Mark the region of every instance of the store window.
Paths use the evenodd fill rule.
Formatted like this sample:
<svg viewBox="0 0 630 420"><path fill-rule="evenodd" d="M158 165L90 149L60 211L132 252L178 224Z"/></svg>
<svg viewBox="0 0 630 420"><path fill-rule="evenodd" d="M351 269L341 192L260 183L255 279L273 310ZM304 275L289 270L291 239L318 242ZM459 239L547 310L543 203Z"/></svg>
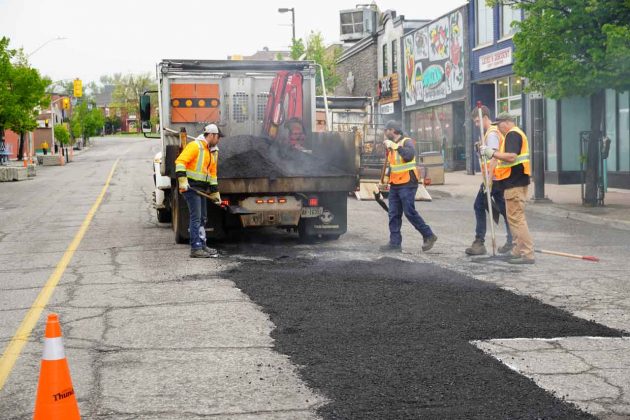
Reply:
<svg viewBox="0 0 630 420"><path fill-rule="evenodd" d="M496 107L495 107L497 114L504 112L508 112L516 117L516 124L522 127L522 105L523 83L523 78L516 76L511 76L499 79L495 83L496 89L495 93L496 101Z"/></svg>
<svg viewBox="0 0 630 420"><path fill-rule="evenodd" d="M521 10L512 6L507 5L503 5L501 8L501 38L506 38L512 35L516 32L516 28L512 26L512 23L516 21L521 21Z"/></svg>
<svg viewBox="0 0 630 420"><path fill-rule="evenodd" d="M618 142L617 133L617 117L618 113L617 106L617 92L611 89L607 89L605 92L605 108L606 112L605 117L606 136L611 140L610 149L607 161L607 167L608 171L617 171L617 146Z"/></svg>
<svg viewBox="0 0 630 420"><path fill-rule="evenodd" d="M573 97L565 98L560 101L561 109L561 136L562 140L561 159L561 171L580 171L580 132L585 131L590 131L590 98L574 96Z"/></svg>
<svg viewBox="0 0 630 420"><path fill-rule="evenodd" d="M385 76L389 74L388 69L388 57L387 44L382 45L382 75Z"/></svg>
<svg viewBox="0 0 630 420"><path fill-rule="evenodd" d="M618 107L619 151L619 171L630 171L630 96L630 92L626 91L627 92L618 93Z"/></svg>
<svg viewBox="0 0 630 420"><path fill-rule="evenodd" d="M391 42L392 57L392 73L397 73L398 69L398 55L397 40L395 40Z"/></svg>
<svg viewBox="0 0 630 420"><path fill-rule="evenodd" d="M557 100L545 99L545 146L546 150L545 157L546 155L545 170L554 172L558 170L557 164L558 160L557 150L558 146L557 131Z"/></svg>
<svg viewBox="0 0 630 420"><path fill-rule="evenodd" d="M493 22L494 24L493 8L486 5L486 0L476 0L476 8L475 12L476 24L476 45L478 46L492 43L494 39L493 34Z"/></svg>

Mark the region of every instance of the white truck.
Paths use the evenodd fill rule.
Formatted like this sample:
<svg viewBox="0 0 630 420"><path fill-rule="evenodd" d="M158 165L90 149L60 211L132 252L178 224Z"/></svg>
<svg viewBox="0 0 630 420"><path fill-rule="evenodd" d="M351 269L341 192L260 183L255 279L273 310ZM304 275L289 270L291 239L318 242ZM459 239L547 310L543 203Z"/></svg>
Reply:
<svg viewBox="0 0 630 420"><path fill-rule="evenodd" d="M188 208L176 186L174 161L187 142L196 137L208 123L216 123L225 135L219 145L218 182L223 204L219 206L208 204L206 234L209 239L223 239L230 231L267 226L297 231L303 240L316 238L335 239L347 231L347 195L357 189L360 160L360 146L351 133L313 133L315 125L315 84L316 64L307 61L164 60L157 65L159 132L163 150L154 157L154 204L159 222L172 222L176 243L186 243L188 239ZM304 143L298 152L287 143L287 122L298 120L305 134ZM145 92L140 99L142 128L146 137L151 130L151 92ZM252 165L266 159L274 160L260 165Z"/></svg>

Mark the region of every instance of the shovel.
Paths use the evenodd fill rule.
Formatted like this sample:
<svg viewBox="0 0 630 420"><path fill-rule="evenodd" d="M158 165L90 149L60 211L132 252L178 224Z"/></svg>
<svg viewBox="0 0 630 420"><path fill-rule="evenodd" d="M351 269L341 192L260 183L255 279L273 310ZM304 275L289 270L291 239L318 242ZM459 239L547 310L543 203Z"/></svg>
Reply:
<svg viewBox="0 0 630 420"><path fill-rule="evenodd" d="M387 213L388 211L388 206L385 202L379 188L379 191L377 191L373 192L375 200ZM385 178L386 170L388 163L388 151L386 151L386 154L384 163L381 172L380 183L381 185L385 183Z"/></svg>
<svg viewBox="0 0 630 420"><path fill-rule="evenodd" d="M212 197L208 194L195 188L189 187L189 189L193 191L197 194L208 199L213 205L217 206L231 214L238 215L249 215L257 213L253 212L240 206L234 205L227 205L217 204L214 202Z"/></svg>

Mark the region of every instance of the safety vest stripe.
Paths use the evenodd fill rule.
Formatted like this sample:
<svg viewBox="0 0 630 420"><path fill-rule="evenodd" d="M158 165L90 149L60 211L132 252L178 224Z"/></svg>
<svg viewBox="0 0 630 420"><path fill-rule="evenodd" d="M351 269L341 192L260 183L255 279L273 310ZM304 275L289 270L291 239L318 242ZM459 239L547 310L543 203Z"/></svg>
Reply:
<svg viewBox="0 0 630 420"><path fill-rule="evenodd" d="M391 172L394 173L404 172L406 171L413 170L416 166L415 159L411 161L406 163L401 164L391 165Z"/></svg>
<svg viewBox="0 0 630 420"><path fill-rule="evenodd" d="M526 153L525 154L519 155L514 162L506 162L502 161L501 160L497 167L503 168L512 167L522 163L529 162L529 155L530 154Z"/></svg>
<svg viewBox="0 0 630 420"><path fill-rule="evenodd" d="M179 163L177 164L176 165L176 172L186 172L186 168L184 164Z"/></svg>
<svg viewBox="0 0 630 420"><path fill-rule="evenodd" d="M216 177L212 177L205 173L199 173L191 170L187 170L189 171L186 171L186 176L191 179L204 182L207 182L213 185L218 183L218 179Z"/></svg>

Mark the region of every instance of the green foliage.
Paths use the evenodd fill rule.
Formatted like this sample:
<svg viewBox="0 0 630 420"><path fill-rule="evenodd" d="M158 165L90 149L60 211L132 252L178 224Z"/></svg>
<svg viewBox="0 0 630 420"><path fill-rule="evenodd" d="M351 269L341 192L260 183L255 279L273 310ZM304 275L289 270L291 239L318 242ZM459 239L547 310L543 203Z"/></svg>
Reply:
<svg viewBox="0 0 630 420"><path fill-rule="evenodd" d="M515 53L514 71L519 75L528 78L529 89L541 92L547 96L556 99L573 95L588 96L608 88L623 91L630 89L630 1L608 0L494 0L487 3L514 5L523 9L527 17L524 21L515 23L520 30L514 35Z"/></svg>
<svg viewBox="0 0 630 420"><path fill-rule="evenodd" d="M69 133L67 129L64 125L59 124L54 126L54 132L55 140L64 145L66 145L70 144L70 137Z"/></svg>
<svg viewBox="0 0 630 420"><path fill-rule="evenodd" d="M139 98L145 91L152 90L157 90L157 84L152 76L148 73L137 75L130 74L124 75L118 73L110 77L107 76L101 77L101 81L114 85L111 107L116 107L125 108L129 114L133 114L137 113L139 109Z"/></svg>
<svg viewBox="0 0 630 420"><path fill-rule="evenodd" d="M340 47L334 46L330 48L325 48L323 38L320 32L311 32L307 41L306 50L306 59L314 61L322 66L325 84L327 92L332 92L341 81L341 77L336 72L336 63L342 51ZM319 70L317 71L316 78L316 90L318 95L322 95L323 91Z"/></svg>
<svg viewBox="0 0 630 420"><path fill-rule="evenodd" d="M303 40L300 38L298 39L293 39L290 51L290 56L292 60L299 60L305 52L306 50Z"/></svg>
<svg viewBox="0 0 630 420"><path fill-rule="evenodd" d="M37 125L36 119L39 114L38 110L49 105L49 99L45 92L50 83L50 79L42 78L37 70L30 67L26 56L22 50L14 50L9 48L10 39L3 36L0 40L0 141L4 140L4 130L8 128L21 135L18 157L22 157L24 134L35 129Z"/></svg>
<svg viewBox="0 0 630 420"><path fill-rule="evenodd" d="M87 144L89 138L100 134L106 120L100 110L95 107L89 108L87 102L83 101L74 108L70 123L71 133L75 138L82 137Z"/></svg>

